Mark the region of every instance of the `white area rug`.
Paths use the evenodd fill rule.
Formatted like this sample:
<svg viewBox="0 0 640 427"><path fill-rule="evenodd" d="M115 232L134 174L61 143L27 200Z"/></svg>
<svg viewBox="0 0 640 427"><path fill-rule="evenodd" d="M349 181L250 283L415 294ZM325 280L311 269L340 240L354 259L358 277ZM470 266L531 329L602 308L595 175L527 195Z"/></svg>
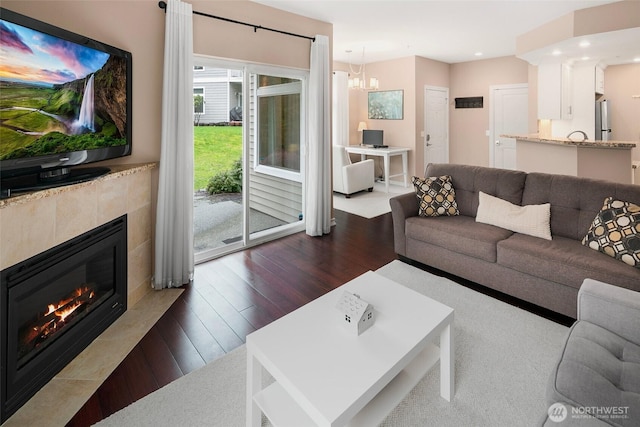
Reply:
<svg viewBox="0 0 640 427"><path fill-rule="evenodd" d="M447 279L438 277L395 260L377 272L455 309L454 334L456 350L456 368L455 395L450 404L439 396L439 364L434 367L387 418L381 425L406 427L423 426L533 426L539 424L547 410L545 402L545 389L553 365L559 355L567 328L459 285ZM245 425L245 408L246 354L244 345L229 354L149 395L98 424L102 426L134 425L139 426L220 426L229 427Z"/></svg>
<svg viewBox="0 0 640 427"><path fill-rule="evenodd" d="M415 192L410 182L406 188L401 185L390 184L389 189L389 193L386 193L384 182L375 182L374 189L371 193L366 191L354 194L348 199L342 194L334 193L333 198L333 208L367 218L373 218L391 211L389 203L389 199L399 194L410 192Z"/></svg>

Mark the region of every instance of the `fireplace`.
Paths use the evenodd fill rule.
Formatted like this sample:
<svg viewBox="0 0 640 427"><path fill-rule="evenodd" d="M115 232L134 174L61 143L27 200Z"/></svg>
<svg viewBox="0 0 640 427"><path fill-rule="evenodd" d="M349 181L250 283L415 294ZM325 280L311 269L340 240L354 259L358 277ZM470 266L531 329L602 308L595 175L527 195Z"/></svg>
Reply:
<svg viewBox="0 0 640 427"><path fill-rule="evenodd" d="M0 423L7 419L123 313L127 305L127 219L125 215L20 263L1 271L0 300Z"/></svg>

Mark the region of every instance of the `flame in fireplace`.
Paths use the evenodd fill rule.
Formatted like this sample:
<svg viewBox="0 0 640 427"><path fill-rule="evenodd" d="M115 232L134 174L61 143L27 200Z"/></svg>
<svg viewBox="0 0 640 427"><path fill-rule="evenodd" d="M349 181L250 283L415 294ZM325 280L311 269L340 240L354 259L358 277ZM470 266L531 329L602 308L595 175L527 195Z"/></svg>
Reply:
<svg viewBox="0 0 640 427"><path fill-rule="evenodd" d="M64 320L71 314L79 307L83 304L79 302L76 302L70 306L63 309L59 307L54 307L54 305L49 305L49 311L47 314L53 313L62 320Z"/></svg>
<svg viewBox="0 0 640 427"><path fill-rule="evenodd" d="M43 310L21 328L19 332L18 347L18 359L25 363L42 349L46 347L70 325L74 324L85 316L94 308L100 306L100 302L110 295L100 291L96 283L89 282L79 286L55 303L45 304L46 309Z"/></svg>
<svg viewBox="0 0 640 427"><path fill-rule="evenodd" d="M86 294L88 299L92 299L95 295L94 291L87 287L82 287L76 289L70 297L62 300L55 304L48 304L48 311L44 314L47 316L53 313L62 321L63 321L78 308L87 302L79 299Z"/></svg>
<svg viewBox="0 0 640 427"><path fill-rule="evenodd" d="M55 303L48 305L40 320L36 320L31 332L25 338L24 343L32 343L36 346L64 326L66 319L80 308L92 304L96 292L91 288L87 286L81 286L76 289L67 297Z"/></svg>

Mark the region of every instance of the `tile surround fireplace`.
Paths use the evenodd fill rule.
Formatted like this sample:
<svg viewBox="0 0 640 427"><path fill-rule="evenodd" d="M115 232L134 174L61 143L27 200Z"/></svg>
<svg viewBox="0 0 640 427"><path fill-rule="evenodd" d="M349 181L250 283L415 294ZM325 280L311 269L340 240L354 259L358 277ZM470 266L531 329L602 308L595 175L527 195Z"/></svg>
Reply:
<svg viewBox="0 0 640 427"><path fill-rule="evenodd" d="M152 319L156 316L154 304L166 305L164 300L172 296L164 294L151 298L152 250L151 236L152 212L151 200L152 186L152 172L156 164L112 166L112 172L94 181L21 195L0 201L0 270L6 269L121 216L127 215L126 259L127 263L125 302L134 311L128 312L89 346L97 351L97 359L104 359L104 368L90 368L93 373L77 370L80 365L88 368L86 351L77 357L29 401L26 405L7 421L7 425L22 425L31 418L34 408L52 405L48 412L59 407L47 397L59 395L55 391L53 395L48 391L63 389L77 389L80 384L75 378L82 379L82 389L95 389L114 367L115 360L123 356L148 326L149 321L141 310L152 311ZM82 398L73 393L68 396L77 405L81 405ZM111 343L123 342L123 348L115 349ZM111 331L121 330L125 328L118 338ZM112 351L103 348L107 342ZM133 334L125 332L136 330Z"/></svg>

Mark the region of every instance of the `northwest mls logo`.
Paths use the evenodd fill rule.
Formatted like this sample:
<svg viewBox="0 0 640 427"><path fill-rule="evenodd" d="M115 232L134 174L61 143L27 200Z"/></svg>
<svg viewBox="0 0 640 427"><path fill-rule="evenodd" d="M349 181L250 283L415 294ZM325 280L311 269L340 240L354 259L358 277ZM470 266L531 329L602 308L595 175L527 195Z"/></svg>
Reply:
<svg viewBox="0 0 640 427"><path fill-rule="evenodd" d="M562 403L558 402L551 405L548 409L548 418L553 422L558 423L562 422L569 416L574 419L589 419L593 418L605 420L622 419L629 419L628 410L629 412L629 406L583 406L573 407L569 405L570 410Z"/></svg>
<svg viewBox="0 0 640 427"><path fill-rule="evenodd" d="M557 402L550 406L548 410L548 416L551 421L558 423L563 421L567 418L568 412L567 408L561 403Z"/></svg>

